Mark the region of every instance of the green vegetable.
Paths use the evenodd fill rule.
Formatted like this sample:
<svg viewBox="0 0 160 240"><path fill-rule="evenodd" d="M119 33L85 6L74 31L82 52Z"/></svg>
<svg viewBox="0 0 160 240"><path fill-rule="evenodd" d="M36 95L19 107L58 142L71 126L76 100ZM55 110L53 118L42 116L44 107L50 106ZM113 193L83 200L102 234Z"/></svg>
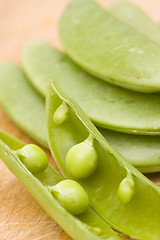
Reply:
<svg viewBox="0 0 160 240"><path fill-rule="evenodd" d="M134 183L131 172L129 170L127 173L127 177L120 183L117 193L119 199L122 203L126 204L130 202L133 197L134 193Z"/></svg>
<svg viewBox="0 0 160 240"><path fill-rule="evenodd" d="M112 131L100 128L99 129L103 136L107 139L111 146L117 150L125 159L140 171L144 173L151 172L159 172L160 170L160 137L158 136L147 136L133 135L122 133Z"/></svg>
<svg viewBox="0 0 160 240"><path fill-rule="evenodd" d="M37 173L41 172L45 170L48 164L48 160L46 155L44 151L40 148L37 146L33 144L29 144L20 149L15 151L15 152L21 160L26 167L33 173Z"/></svg>
<svg viewBox="0 0 160 240"><path fill-rule="evenodd" d="M63 104L62 102L62 104L55 112L53 116L53 120L55 123L55 124L59 125L66 121L67 117L67 113L68 111L67 107L65 103Z"/></svg>
<svg viewBox="0 0 160 240"><path fill-rule="evenodd" d="M81 185L76 182L72 180L63 180L56 185L51 187L51 192L54 196L60 203L65 209L74 215L77 215L82 213L87 210L87 209L89 205L89 199L86 193L82 187L81 186Z"/></svg>
<svg viewBox="0 0 160 240"><path fill-rule="evenodd" d="M73 0L63 14L59 23L59 34L64 48L69 56L76 62L86 70L92 74L106 81L119 86L133 90L143 92L156 92L160 90L160 45L155 42L146 36L123 22L119 20L97 4L97 3L91 0Z"/></svg>
<svg viewBox="0 0 160 240"><path fill-rule="evenodd" d="M95 170L97 166L97 154L93 146L93 137L91 136L89 136L85 141L74 146L68 151L65 162L66 166L66 167L71 175L76 178L81 179L89 177Z"/></svg>
<svg viewBox="0 0 160 240"><path fill-rule="evenodd" d="M160 209L159 205L160 199L160 188L149 180L126 161L124 160L122 156L115 151L104 138L91 122L80 108L64 93L51 82L46 104L47 116L47 124L49 145L52 152L58 165L65 177L74 179L66 168L65 159L70 148L85 140L90 133L94 138L94 147L97 153L98 160L98 164L96 169L90 177L81 180L77 180L86 191L90 200L90 206L105 220L113 227L117 230L135 238L149 240L158 240L160 235L160 230L159 226L160 218ZM66 102L68 109L68 120L63 126L54 124L52 117L57 108L62 102ZM128 171L132 176L132 180L134 183L134 188L129 187L126 194L124 187L121 183L126 178ZM120 185L124 188L122 192L121 188L121 197L123 193L125 197L120 199L117 193ZM127 176L127 184L130 181Z"/></svg>
<svg viewBox="0 0 160 240"><path fill-rule="evenodd" d="M45 146L47 146L46 135L45 120L44 113L45 103L43 98L35 91L31 85L27 82L26 77L23 72L16 64L12 63L5 63L0 65L0 104L11 119L26 133Z"/></svg>
<svg viewBox="0 0 160 240"><path fill-rule="evenodd" d="M47 137L44 133L45 125L45 109L44 102L38 94L30 85L27 81L27 78L20 78L21 82L18 77L22 72L16 65L12 64L5 64L0 67L0 103L9 116L17 123L20 128L26 131L32 137L36 139L39 143L43 143L43 145L47 146ZM160 136L140 136L120 133L101 128L100 130L105 137L116 150L128 161L136 167L143 172L155 172L160 171ZM19 89L19 94L23 93L22 97L21 97L19 101L19 97L15 88L15 87ZM159 106L159 96L155 96L157 99L157 113ZM4 65L5 70L6 68L5 74L2 74ZM155 108L151 106L150 112L153 114L152 110ZM152 98L152 95L151 95L146 98L148 99ZM144 107L141 107L141 112L143 112ZM26 99L32 99L32 103L28 100ZM109 109L102 112L107 112L107 110L109 114ZM65 79L67 79L67 74L65 74ZM16 99L16 104L15 106L14 99ZM19 114L19 110L22 113L24 114ZM81 86L77 85L77 89ZM97 83L96 87L100 86ZM150 104L147 101L146 105ZM148 114L147 120L150 116ZM84 86L83 91L85 88L85 83ZM16 72L16 75L13 74ZM15 76L14 78L11 76Z"/></svg>
<svg viewBox="0 0 160 240"><path fill-rule="evenodd" d="M75 240L91 240L89 239L98 240L103 240L101 239L110 240L120 240L116 233L109 227L107 223L98 216L90 207L83 213L75 217L69 213L66 209L62 207L56 199L55 199L53 194L51 194L50 189L54 186L63 182L63 178L49 165L47 167L42 173L34 174L28 171L25 166L20 160L15 152L19 148L26 146L22 142L15 138L9 135L4 132L0 131L0 157L13 174L21 181L24 186L29 192L48 214L52 218ZM96 235L99 234L99 236Z"/></svg>
<svg viewBox="0 0 160 240"><path fill-rule="evenodd" d="M130 2L124 1L118 1L112 4L111 4L107 10L116 17L120 19L122 21L129 25L136 30L142 33L159 44L160 42L160 29L159 25L154 22L137 6Z"/></svg>
<svg viewBox="0 0 160 240"><path fill-rule="evenodd" d="M42 41L37 41L26 46L23 51L23 66L29 78L28 78L37 90L44 96L46 96L47 87L48 83L48 79L52 80L65 92L73 99L75 100L94 123L95 125L114 130L135 134L160 134L160 109L159 104L160 100L160 96L151 94L139 93L120 88L100 80L89 75L82 70L71 61L63 54L55 49L47 43Z"/></svg>

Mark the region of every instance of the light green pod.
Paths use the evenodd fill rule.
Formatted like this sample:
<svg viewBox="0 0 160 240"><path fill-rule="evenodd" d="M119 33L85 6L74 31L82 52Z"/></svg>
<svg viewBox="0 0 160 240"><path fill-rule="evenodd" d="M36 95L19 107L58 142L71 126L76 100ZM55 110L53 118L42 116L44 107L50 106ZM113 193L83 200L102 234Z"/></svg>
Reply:
<svg viewBox="0 0 160 240"><path fill-rule="evenodd" d="M130 26L119 20L97 4L97 3L91 0L73 0L64 12L59 23L59 34L64 48L70 57L88 72L106 81L119 86L133 90L143 92L155 92L160 90L160 45L143 34L130 27Z"/></svg>
<svg viewBox="0 0 160 240"><path fill-rule="evenodd" d="M106 129L99 128L99 130L102 134L107 140L110 144L112 146L130 163L140 171L144 173L151 172L159 172L160 170L160 140L159 136L144 136L127 134L108 130Z"/></svg>
<svg viewBox="0 0 160 240"><path fill-rule="evenodd" d="M24 73L16 64L12 63L5 63L0 65L0 104L9 117L26 133L34 139L45 146L47 146L47 142L45 122L45 118L44 114L45 104L44 98L41 97L28 82Z"/></svg>
<svg viewBox="0 0 160 240"><path fill-rule="evenodd" d="M26 167L33 173L39 173L45 170L48 164L48 160L46 155L44 151L39 147L33 144L29 144L27 145L26 145L22 148L18 150L15 151L15 152L21 160Z"/></svg>
<svg viewBox="0 0 160 240"><path fill-rule="evenodd" d="M50 186L54 186L61 183L64 179L48 164L47 168L43 172L36 174L34 174L28 171L25 166L20 160L15 153L16 150L25 146L25 144L17 139L2 131L0 131L0 157L13 174L17 177L28 191L47 213L50 217L54 219L69 235L72 239L77 240L121 240L118 236L103 219L98 216L90 207L83 213L75 217L59 204L59 203L50 192Z"/></svg>
<svg viewBox="0 0 160 240"><path fill-rule="evenodd" d="M85 141L76 145L69 149L65 161L66 166L69 172L72 176L73 177L80 179L83 179L89 177L95 170L97 166L97 154L95 149L93 145L93 139L95 139L91 136L89 136Z"/></svg>
<svg viewBox="0 0 160 240"><path fill-rule="evenodd" d="M47 107L47 118L48 138L51 151L58 165L65 177L72 179L66 167L65 158L70 148L83 141L87 138L88 134L92 134L95 138L94 145L98 158L97 168L91 176L83 180L76 179L86 191L89 197L91 207L105 220L110 223L113 228L136 239L155 240L159 240L160 232L159 224L160 220L160 209L159 205L160 199L160 188L154 184L124 159L104 138L76 103L72 100L54 84L52 81L46 103ZM64 127L54 124L52 118L54 112L57 107L63 101L67 102L68 109L68 116L71 121L67 121ZM130 172L132 177L128 178L124 181L123 181L130 170ZM119 195L116 195L120 185ZM122 193L124 197L122 199Z"/></svg>
<svg viewBox="0 0 160 240"><path fill-rule="evenodd" d="M51 187L51 192L53 195L67 211L74 215L78 215L86 211L89 206L89 199L87 194L80 184L72 180L63 180L56 185Z"/></svg>
<svg viewBox="0 0 160 240"><path fill-rule="evenodd" d="M160 109L159 104L160 100L160 96L151 94L141 93L131 91L117 87L92 76L86 73L71 61L63 54L44 41L37 41L26 46L23 51L23 66L25 71L29 78L28 78L37 90L44 96L46 96L47 87L48 83L48 79L54 80L57 85L73 99L77 102L87 115L94 123L97 126L123 132L135 134L151 135L160 134Z"/></svg>
<svg viewBox="0 0 160 240"><path fill-rule="evenodd" d="M145 12L137 6L130 2L124 1L117 1L109 6L107 9L109 12L122 21L129 25L136 30L142 33L147 37L153 40L159 44L160 44L160 29L159 25L154 22L147 16Z"/></svg>

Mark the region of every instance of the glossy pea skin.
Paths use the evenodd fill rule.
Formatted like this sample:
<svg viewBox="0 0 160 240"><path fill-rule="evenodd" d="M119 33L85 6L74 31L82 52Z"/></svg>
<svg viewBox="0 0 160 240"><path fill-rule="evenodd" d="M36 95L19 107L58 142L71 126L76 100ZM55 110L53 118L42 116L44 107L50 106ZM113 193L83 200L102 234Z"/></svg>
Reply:
<svg viewBox="0 0 160 240"><path fill-rule="evenodd" d="M48 165L48 160L46 155L44 151L39 147L33 144L27 144L29 145L25 145L23 148L16 151L15 151L19 157L20 159L26 167L27 169L33 173L39 173L45 170Z"/></svg>
<svg viewBox="0 0 160 240"><path fill-rule="evenodd" d="M66 104L64 103L62 103L57 109L54 114L53 116L53 120L56 125L60 125L66 121L68 116L68 109Z"/></svg>
<svg viewBox="0 0 160 240"><path fill-rule="evenodd" d="M67 168L71 175L76 178L81 179L89 177L95 170L97 166L97 154L93 146L88 144L84 142L81 143L74 146L68 151L65 162Z"/></svg>
<svg viewBox="0 0 160 240"><path fill-rule="evenodd" d="M127 177L120 183L117 193L117 195L119 199L122 203L126 204L130 202L134 194L134 182L131 174L130 171L127 175Z"/></svg>
<svg viewBox="0 0 160 240"><path fill-rule="evenodd" d="M51 187L51 192L54 196L65 209L74 215L77 215L83 213L88 208L89 204L89 199L87 194L80 184L72 180L63 180L56 185Z"/></svg>

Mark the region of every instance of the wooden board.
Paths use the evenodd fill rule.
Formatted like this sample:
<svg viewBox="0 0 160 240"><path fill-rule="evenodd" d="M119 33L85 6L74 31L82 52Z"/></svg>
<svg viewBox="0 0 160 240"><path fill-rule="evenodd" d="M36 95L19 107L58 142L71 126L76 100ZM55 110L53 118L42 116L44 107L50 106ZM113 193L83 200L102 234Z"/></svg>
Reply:
<svg viewBox="0 0 160 240"><path fill-rule="evenodd" d="M13 61L20 64L20 57L22 46L33 40L41 38L47 40L55 45L56 47L61 48L56 28L58 19L61 13L69 0L0 0L0 62L9 61ZM71 239L41 208L28 193L19 181L9 171L1 161L0 164L0 239L3 240L52 240L50 239L59 240L67 240ZM26 143L33 143L34 141L24 134L15 124L11 122L2 110L0 108L0 129L1 129L17 137ZM159 14L160 4L160 0L135 0L134 2L138 4L155 20L160 22L160 18ZM160 181L160 174L149 175L158 185ZM114 0L101 0L100 2L105 6ZM50 153L46 151L53 166L57 169L56 165L51 158ZM130 239L124 237L122 239Z"/></svg>

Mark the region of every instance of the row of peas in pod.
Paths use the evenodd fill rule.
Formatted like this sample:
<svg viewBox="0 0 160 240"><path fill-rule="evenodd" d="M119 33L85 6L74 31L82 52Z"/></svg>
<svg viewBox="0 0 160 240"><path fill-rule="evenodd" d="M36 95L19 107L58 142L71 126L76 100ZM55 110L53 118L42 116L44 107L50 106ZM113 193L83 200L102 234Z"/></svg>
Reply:
<svg viewBox="0 0 160 240"><path fill-rule="evenodd" d="M74 239L120 239L119 235L113 229L137 239L156 240L160 239L159 223L160 219L160 189L141 173L156 172L160 171L160 124L159 95L154 93L159 91L160 27L152 22L142 11L133 5L126 2L117 3L109 7L108 12L91 0L73 0L64 12L59 22L59 35L67 55L59 51L49 44L43 41L37 41L24 47L22 55L22 62L23 70L13 63L5 63L0 66L0 103L8 115L28 134L40 143L49 148L61 171L68 180L64 180L48 163L47 157L39 147L31 144L27 145L1 131L0 136L0 157L51 217ZM19 94L14 90L19 88ZM133 21L136 17L137 21Z"/></svg>

